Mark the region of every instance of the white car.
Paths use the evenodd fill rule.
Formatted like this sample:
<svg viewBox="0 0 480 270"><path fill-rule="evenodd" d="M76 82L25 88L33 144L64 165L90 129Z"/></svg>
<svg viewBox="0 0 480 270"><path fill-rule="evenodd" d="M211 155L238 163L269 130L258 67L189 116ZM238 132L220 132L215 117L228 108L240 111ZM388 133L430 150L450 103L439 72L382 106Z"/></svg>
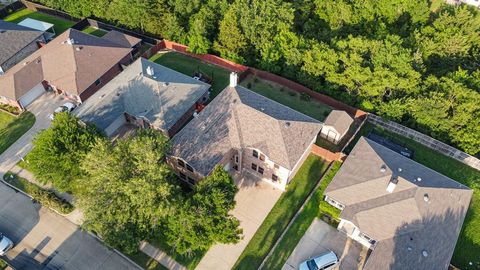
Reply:
<svg viewBox="0 0 480 270"><path fill-rule="evenodd" d="M316 257L312 258L309 259L303 262L299 265L299 270L329 270L334 268L335 266L339 262L337 257L335 253L333 251L329 251L324 253L323 253Z"/></svg>
<svg viewBox="0 0 480 270"><path fill-rule="evenodd" d="M0 256L4 256L13 246L14 245L12 241L2 234L0 232Z"/></svg>
<svg viewBox="0 0 480 270"><path fill-rule="evenodd" d="M70 112L74 110L77 106L73 103L69 102L67 102L65 103L54 110L54 113L49 115L49 117L52 121L54 119L55 115L55 114L63 112Z"/></svg>

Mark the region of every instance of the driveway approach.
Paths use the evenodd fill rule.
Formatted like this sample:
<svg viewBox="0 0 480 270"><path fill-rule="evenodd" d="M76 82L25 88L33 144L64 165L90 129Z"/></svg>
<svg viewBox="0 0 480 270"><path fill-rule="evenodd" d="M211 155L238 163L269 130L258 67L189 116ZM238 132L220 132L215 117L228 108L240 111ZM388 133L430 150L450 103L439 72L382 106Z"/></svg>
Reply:
<svg viewBox="0 0 480 270"><path fill-rule="evenodd" d="M17 270L25 269L32 270L40 269L45 270L61 269L84 270L108 270L139 269L137 266L114 251L107 248L97 239L85 232L81 231L78 227L61 216L33 202L27 197L20 193L15 192L4 184L0 182L0 231L12 240L16 245L13 250L9 251L3 259L10 263Z"/></svg>
<svg viewBox="0 0 480 270"><path fill-rule="evenodd" d="M239 190L235 197L236 204L235 209L231 212L240 222L240 226L243 230L243 236L245 237L236 244L217 244L211 247L202 259L196 268L198 270L224 270L231 269L263 221L277 201L282 193L280 190L274 188L261 180L256 180L248 174L243 177L236 177L236 184Z"/></svg>
<svg viewBox="0 0 480 270"><path fill-rule="evenodd" d="M337 230L319 219L315 219L288 259L282 270L290 270L297 269L300 263L310 258L330 250L336 254L340 261L339 266L335 269L362 269L366 254L367 254L367 249L360 244L347 237L344 233Z"/></svg>
<svg viewBox="0 0 480 270"><path fill-rule="evenodd" d="M46 93L40 97L26 108L37 118L31 129L29 130L5 151L0 156L0 179L3 179L3 175L20 161L32 148L32 140L38 132L49 127L51 122L47 115L53 112L55 108L59 106L65 102L61 96L56 96L52 93Z"/></svg>

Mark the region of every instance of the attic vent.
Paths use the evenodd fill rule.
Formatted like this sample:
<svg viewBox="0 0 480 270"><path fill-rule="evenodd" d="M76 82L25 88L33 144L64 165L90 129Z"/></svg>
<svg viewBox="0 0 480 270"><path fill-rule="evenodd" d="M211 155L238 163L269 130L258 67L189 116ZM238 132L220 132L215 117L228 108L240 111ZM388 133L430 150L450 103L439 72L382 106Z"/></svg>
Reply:
<svg viewBox="0 0 480 270"><path fill-rule="evenodd" d="M74 39L72 38L68 38L66 42L67 44L72 45L75 43Z"/></svg>
<svg viewBox="0 0 480 270"><path fill-rule="evenodd" d="M285 122L285 127L288 128L292 125L291 124L290 122Z"/></svg>
<svg viewBox="0 0 480 270"><path fill-rule="evenodd" d="M410 247L409 245L407 248L408 251L411 251L412 249L411 245Z"/></svg>
<svg viewBox="0 0 480 270"><path fill-rule="evenodd" d="M384 173L385 171L386 173L386 166L387 165L383 164L380 169L380 172Z"/></svg>
<svg viewBox="0 0 480 270"><path fill-rule="evenodd" d="M425 257L429 256L428 255L428 252L425 250L422 251L422 256Z"/></svg>
<svg viewBox="0 0 480 270"><path fill-rule="evenodd" d="M417 177L417 179L416 180L420 182L421 180L422 182L422 178L421 177Z"/></svg>
<svg viewBox="0 0 480 270"><path fill-rule="evenodd" d="M236 103L237 101L237 99L235 99L234 98L233 103Z"/></svg>
<svg viewBox="0 0 480 270"><path fill-rule="evenodd" d="M106 94L102 94L99 98L101 99L105 97ZM118 94L117 93L117 95L118 95Z"/></svg>
<svg viewBox="0 0 480 270"><path fill-rule="evenodd" d="M425 192L423 199L424 197L424 201L426 202L429 202L429 195L426 193Z"/></svg>
<svg viewBox="0 0 480 270"><path fill-rule="evenodd" d="M36 64L40 64L41 62L40 58L39 60L38 58L36 61Z"/></svg>
<svg viewBox="0 0 480 270"><path fill-rule="evenodd" d="M393 176L391 180L389 182L386 189L387 192L392 193L394 190L398 182L398 178L395 174L395 176Z"/></svg>
<svg viewBox="0 0 480 270"><path fill-rule="evenodd" d="M146 68L147 75L152 76L154 75L154 71L153 67L149 66Z"/></svg>
<svg viewBox="0 0 480 270"><path fill-rule="evenodd" d="M164 82L163 85L165 87L166 87L170 84L168 82Z"/></svg>
<svg viewBox="0 0 480 270"><path fill-rule="evenodd" d="M266 109L262 107L261 106L260 110L263 111Z"/></svg>
<svg viewBox="0 0 480 270"><path fill-rule="evenodd" d="M83 46L79 46L75 48L77 52L78 51L81 51L83 48Z"/></svg>
<svg viewBox="0 0 480 270"><path fill-rule="evenodd" d="M1 28L0 33L5 33L7 31L2 29Z"/></svg>
<svg viewBox="0 0 480 270"><path fill-rule="evenodd" d="M398 172L402 172L402 168L398 168Z"/></svg>
<svg viewBox="0 0 480 270"><path fill-rule="evenodd" d="M26 62L25 61L23 65L27 65L31 62L27 61Z"/></svg>

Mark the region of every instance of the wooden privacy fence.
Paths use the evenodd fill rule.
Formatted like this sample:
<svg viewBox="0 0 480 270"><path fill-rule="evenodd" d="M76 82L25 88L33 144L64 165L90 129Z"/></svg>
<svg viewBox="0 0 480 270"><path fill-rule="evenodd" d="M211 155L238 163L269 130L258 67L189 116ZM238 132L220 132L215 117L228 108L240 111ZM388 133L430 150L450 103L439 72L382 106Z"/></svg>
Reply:
<svg viewBox="0 0 480 270"><path fill-rule="evenodd" d="M13 13L20 9L25 8L25 5L21 2L17 2L14 2L0 9L0 19L3 19L12 13Z"/></svg>
<svg viewBox="0 0 480 270"><path fill-rule="evenodd" d="M387 130L400 135L404 136L413 140L429 148L452 158L475 169L480 170L480 160L472 156L453 147L419 132L394 122L386 120L379 116L373 114L369 114L367 118L368 121L374 124L382 127Z"/></svg>

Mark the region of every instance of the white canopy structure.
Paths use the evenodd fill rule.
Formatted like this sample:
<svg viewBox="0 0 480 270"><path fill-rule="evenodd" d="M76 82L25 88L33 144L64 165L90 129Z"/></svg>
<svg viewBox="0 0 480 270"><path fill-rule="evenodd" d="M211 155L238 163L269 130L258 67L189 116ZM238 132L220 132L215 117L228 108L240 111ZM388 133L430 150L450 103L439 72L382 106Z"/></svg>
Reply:
<svg viewBox="0 0 480 270"><path fill-rule="evenodd" d="M54 35L55 33L53 26L55 25L45 22L29 18L27 18L18 23L18 25L19 25L30 28L45 32L48 32L50 29Z"/></svg>

